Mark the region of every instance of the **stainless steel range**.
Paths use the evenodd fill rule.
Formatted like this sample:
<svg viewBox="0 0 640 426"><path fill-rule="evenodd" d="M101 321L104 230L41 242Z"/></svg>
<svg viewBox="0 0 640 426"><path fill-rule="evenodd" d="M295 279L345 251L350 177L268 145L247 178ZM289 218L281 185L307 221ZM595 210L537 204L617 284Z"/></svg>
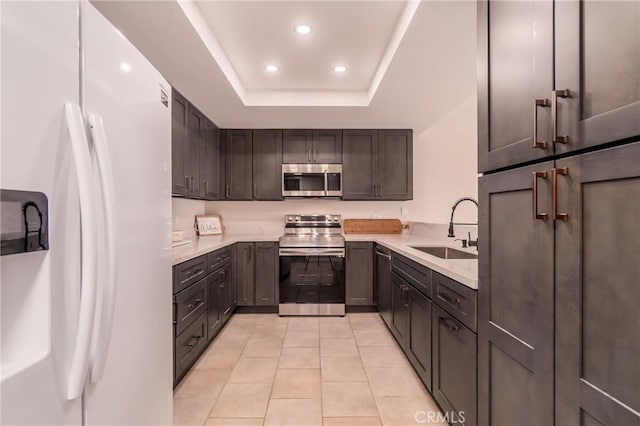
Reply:
<svg viewBox="0 0 640 426"><path fill-rule="evenodd" d="M344 270L345 244L342 232L340 215L322 214L312 215L285 215L285 234L279 239L280 271L280 296L279 315L345 315Z"/></svg>

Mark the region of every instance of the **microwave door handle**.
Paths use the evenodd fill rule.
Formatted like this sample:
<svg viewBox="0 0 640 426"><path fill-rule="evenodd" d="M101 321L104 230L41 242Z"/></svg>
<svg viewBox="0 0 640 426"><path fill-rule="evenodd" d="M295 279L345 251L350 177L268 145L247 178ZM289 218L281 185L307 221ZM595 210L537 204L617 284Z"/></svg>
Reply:
<svg viewBox="0 0 640 426"><path fill-rule="evenodd" d="M324 172L324 195L327 196L328 196L328 172L326 169Z"/></svg>

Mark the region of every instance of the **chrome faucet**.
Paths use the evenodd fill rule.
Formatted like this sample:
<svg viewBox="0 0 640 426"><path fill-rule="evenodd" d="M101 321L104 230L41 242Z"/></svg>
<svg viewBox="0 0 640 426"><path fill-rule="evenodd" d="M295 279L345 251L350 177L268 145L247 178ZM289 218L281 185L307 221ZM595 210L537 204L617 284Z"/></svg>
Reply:
<svg viewBox="0 0 640 426"><path fill-rule="evenodd" d="M452 207L452 211L450 220L449 225L448 233L448 237L455 238L454 225L477 225L477 223L456 223L452 220L454 220L454 216L457 206L461 203L465 201L469 201L473 203L478 207L478 203L475 199L468 197L463 197L456 201ZM469 247L474 247L478 248L478 239L474 240L471 240L470 232L468 232L469 238L468 243ZM462 239L464 248L466 245L466 241Z"/></svg>

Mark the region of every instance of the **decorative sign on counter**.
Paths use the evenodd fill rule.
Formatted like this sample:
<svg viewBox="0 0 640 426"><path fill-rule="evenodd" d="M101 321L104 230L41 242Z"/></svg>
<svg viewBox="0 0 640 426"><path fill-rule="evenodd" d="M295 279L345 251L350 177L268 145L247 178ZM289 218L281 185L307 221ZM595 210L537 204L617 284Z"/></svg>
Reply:
<svg viewBox="0 0 640 426"><path fill-rule="evenodd" d="M197 215L196 218L196 227L197 231L200 236L209 235L218 235L223 234L224 228L221 216L217 215Z"/></svg>

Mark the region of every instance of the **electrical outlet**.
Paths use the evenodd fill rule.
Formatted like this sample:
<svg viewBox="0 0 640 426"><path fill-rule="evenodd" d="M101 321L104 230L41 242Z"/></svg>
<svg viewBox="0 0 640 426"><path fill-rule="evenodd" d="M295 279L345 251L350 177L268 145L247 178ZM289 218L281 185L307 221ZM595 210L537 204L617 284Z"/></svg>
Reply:
<svg viewBox="0 0 640 426"><path fill-rule="evenodd" d="M406 206L402 206L401 209L401 216L407 216L408 214L408 207Z"/></svg>
<svg viewBox="0 0 640 426"><path fill-rule="evenodd" d="M372 219L380 219L381 215L380 217L380 214L376 213L372 213L371 216Z"/></svg>

